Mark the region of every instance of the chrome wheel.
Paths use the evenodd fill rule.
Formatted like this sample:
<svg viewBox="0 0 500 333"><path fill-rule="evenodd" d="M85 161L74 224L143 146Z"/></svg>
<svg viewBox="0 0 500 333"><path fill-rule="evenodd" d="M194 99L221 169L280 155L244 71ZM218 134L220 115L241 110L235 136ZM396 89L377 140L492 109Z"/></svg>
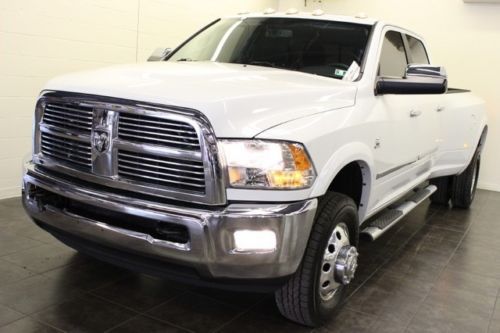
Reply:
<svg viewBox="0 0 500 333"><path fill-rule="evenodd" d="M354 276L357 266L358 253L356 248L350 244L348 226L344 223L339 223L334 229L327 244L323 257L321 268L319 286L320 297L324 301L328 301L334 297L339 288L350 283Z"/></svg>

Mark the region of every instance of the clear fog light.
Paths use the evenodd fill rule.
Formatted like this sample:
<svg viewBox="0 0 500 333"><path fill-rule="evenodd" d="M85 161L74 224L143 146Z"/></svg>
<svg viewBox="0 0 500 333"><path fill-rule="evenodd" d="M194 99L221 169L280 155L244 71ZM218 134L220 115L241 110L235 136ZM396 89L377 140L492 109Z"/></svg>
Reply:
<svg viewBox="0 0 500 333"><path fill-rule="evenodd" d="M277 241L276 239L276 235L273 231L269 230L253 231L255 230L239 230L234 232L235 252L248 252L252 251L259 252L271 252L276 250Z"/></svg>

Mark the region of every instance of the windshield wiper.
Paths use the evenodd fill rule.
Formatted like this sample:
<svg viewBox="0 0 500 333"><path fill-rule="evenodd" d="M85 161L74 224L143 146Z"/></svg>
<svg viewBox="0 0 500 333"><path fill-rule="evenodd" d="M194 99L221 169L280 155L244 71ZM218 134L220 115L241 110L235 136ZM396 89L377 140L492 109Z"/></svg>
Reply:
<svg viewBox="0 0 500 333"><path fill-rule="evenodd" d="M251 65L262 66L267 67L277 68L279 67L275 64L267 61L251 61L246 64Z"/></svg>
<svg viewBox="0 0 500 333"><path fill-rule="evenodd" d="M178 62L188 62L197 61L190 58L181 58L176 61Z"/></svg>

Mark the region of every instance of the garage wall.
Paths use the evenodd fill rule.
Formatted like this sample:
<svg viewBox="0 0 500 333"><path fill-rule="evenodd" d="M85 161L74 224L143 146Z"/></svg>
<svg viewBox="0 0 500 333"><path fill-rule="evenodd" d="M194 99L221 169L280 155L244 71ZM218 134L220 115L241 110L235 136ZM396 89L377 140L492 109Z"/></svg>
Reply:
<svg viewBox="0 0 500 333"><path fill-rule="evenodd" d="M500 4L466 4L461 0L321 0L307 0L308 7L304 7L304 0L280 0L280 10L295 9L311 11L319 7L329 14L352 15L363 12L372 17L403 26L416 32L426 39L434 64L444 65L447 69L450 81L450 86L468 88L486 100L489 116L490 129L488 141L483 158L479 187L486 189L500 191L500 177L498 156L500 141L500 45Z"/></svg>
<svg viewBox="0 0 500 333"><path fill-rule="evenodd" d="M260 11L267 7L278 7L278 0L182 0L21 0L17 1L0 0L0 199L19 195L22 159L31 149L32 114L36 97L47 80L54 76L72 71L90 69L118 63L127 63L145 60L156 47L173 47L201 27L220 16L231 15L243 10Z"/></svg>

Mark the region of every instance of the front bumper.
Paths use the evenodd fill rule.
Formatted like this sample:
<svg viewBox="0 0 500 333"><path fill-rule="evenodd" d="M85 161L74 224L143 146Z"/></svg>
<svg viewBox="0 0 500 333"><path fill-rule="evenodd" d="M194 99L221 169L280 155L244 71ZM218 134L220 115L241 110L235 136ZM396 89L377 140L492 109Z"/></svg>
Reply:
<svg viewBox="0 0 500 333"><path fill-rule="evenodd" d="M203 279L274 279L291 275L296 271L302 259L312 226L317 206L317 199L300 202L281 204L230 204L225 207L205 209L184 207L149 201L135 197L130 197L123 193L117 194L105 188L98 188L91 184L84 184L59 177L28 162L23 180L23 202L26 210L32 219L59 238L68 243L65 239L74 239L76 243L97 244L100 248L119 253L137 255L149 261L153 260L157 266L173 264L191 268ZM83 204L109 216L120 213L121 218L138 220L142 223L167 223L185 227L189 235L189 241L184 244L155 238L150 234L112 225L103 220L93 219L80 214L69 206L52 204L44 199L53 195L78 204ZM239 253L235 251L233 232L243 229L248 230L271 230L276 234L277 244L275 251L261 252L256 251Z"/></svg>

